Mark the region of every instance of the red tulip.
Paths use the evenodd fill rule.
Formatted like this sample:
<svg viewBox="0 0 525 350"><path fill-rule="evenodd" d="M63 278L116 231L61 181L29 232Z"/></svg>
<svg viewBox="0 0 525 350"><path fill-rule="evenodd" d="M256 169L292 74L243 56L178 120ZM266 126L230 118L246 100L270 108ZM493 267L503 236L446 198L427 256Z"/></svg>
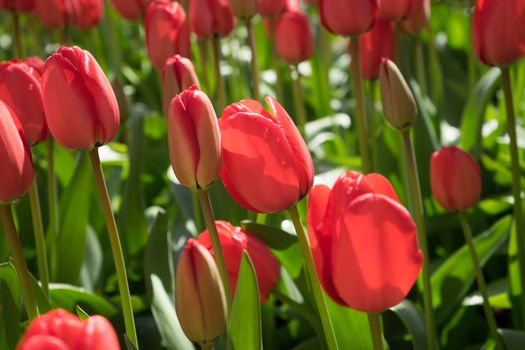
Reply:
<svg viewBox="0 0 525 350"><path fill-rule="evenodd" d="M34 177L34 172L31 152L25 138L23 130L14 112L5 103L0 100L0 172L1 176L0 187L0 203L9 203L19 198L26 193L33 181Z"/></svg>
<svg viewBox="0 0 525 350"><path fill-rule="evenodd" d="M314 40L308 17L301 12L293 11L295 12L286 12L277 20L276 31L277 51L279 56L285 61L290 64L297 64L308 59L313 55L314 45Z"/></svg>
<svg viewBox="0 0 525 350"><path fill-rule="evenodd" d="M187 23L186 13L180 4L166 0L156 0L149 5L145 21L146 41L149 56L152 63L157 69L162 69L167 59L177 53L186 57L190 57L191 51L190 44L190 40Z"/></svg>
<svg viewBox="0 0 525 350"><path fill-rule="evenodd" d="M392 21L398 21L406 18L413 13L415 7L415 3L422 0L380 0L377 16L380 19Z"/></svg>
<svg viewBox="0 0 525 350"><path fill-rule="evenodd" d="M43 73L43 71L45 62L43 60L38 57L34 56L30 56L22 60L22 62L26 64L30 67L34 69L38 74L40 80Z"/></svg>
<svg viewBox="0 0 525 350"><path fill-rule="evenodd" d="M140 0L111 0L111 2L119 14L126 19L130 20L134 20L139 18L145 14L145 8Z"/></svg>
<svg viewBox="0 0 525 350"><path fill-rule="evenodd" d="M258 0L259 13L263 16L276 16L280 14L285 10L286 6L287 0Z"/></svg>
<svg viewBox="0 0 525 350"><path fill-rule="evenodd" d="M414 9L411 14L401 24L402 29L406 32L410 33L415 34L427 26L430 20L431 12L431 5L430 0L419 0L415 2Z"/></svg>
<svg viewBox="0 0 525 350"><path fill-rule="evenodd" d="M221 165L221 138L216 115L211 100L195 86L185 90L174 98L170 105L168 115L168 136L171 162L174 172L181 184L194 190L207 189L219 176Z"/></svg>
<svg viewBox="0 0 525 350"><path fill-rule="evenodd" d="M525 55L525 36L523 22L525 14L525 0L508 0L504 1L496 0L478 0L475 9L473 16L473 26L472 30L473 42L473 49L475 54L480 61L488 65L505 66L519 59Z"/></svg>
<svg viewBox="0 0 525 350"><path fill-rule="evenodd" d="M346 36L357 35L368 31L372 26L375 20L378 6L377 0L318 0L319 9L323 26L329 31L335 34Z"/></svg>
<svg viewBox="0 0 525 350"><path fill-rule="evenodd" d="M62 146L69 149L90 149L108 143L114 138L119 126L119 110L115 95L107 78L95 59L89 52L76 47L61 47L58 52L50 56L45 65L42 81L44 104L48 127L55 140Z"/></svg>
<svg viewBox="0 0 525 350"><path fill-rule="evenodd" d="M104 7L102 0L72 0L66 2L68 15L69 16L68 20L75 26L82 29L88 29L98 24L99 23L103 13Z"/></svg>
<svg viewBox="0 0 525 350"><path fill-rule="evenodd" d="M290 117L281 105L274 98L267 97L266 101L272 114L267 112L259 102L252 100L244 100L233 104L226 108L219 123L222 136L223 161L221 172L221 178L227 190L236 201L247 209L262 213L279 212L288 209L308 194L313 182L314 171L312 159L302 137Z"/></svg>
<svg viewBox="0 0 525 350"><path fill-rule="evenodd" d="M473 157L468 153L461 150L456 147L446 147L437 151L432 154L431 162L430 177L432 193L440 205L448 211L460 211L468 209L477 203L481 195L481 174L479 165Z"/></svg>
<svg viewBox="0 0 525 350"><path fill-rule="evenodd" d="M336 302L363 312L376 313L381 312L401 302L406 296L416 281L422 265L422 254L418 248L416 228L410 214L399 202L394 190L386 178L378 174L363 175L355 172L348 172L339 178L332 189L322 185L315 186L309 196L308 211L308 230L311 247L318 276L327 294Z"/></svg>
<svg viewBox="0 0 525 350"><path fill-rule="evenodd" d="M172 99L184 90L194 85L199 87L199 84L192 61L179 55L175 55L167 60L163 68L163 93L164 111L167 112Z"/></svg>
<svg viewBox="0 0 525 350"><path fill-rule="evenodd" d="M31 323L17 346L17 350L67 350L71 349L80 350L120 350L118 339L114 329L110 322L105 318L98 315L92 316L87 320L83 321L76 316L62 309L56 309L34 319Z"/></svg>
<svg viewBox="0 0 525 350"><path fill-rule="evenodd" d="M235 26L235 18L229 5L228 0L192 0L190 7L190 13L192 28L193 32L199 37L204 38L209 38L216 35L222 37L229 35Z"/></svg>
<svg viewBox="0 0 525 350"><path fill-rule="evenodd" d="M33 10L34 6L34 0L0 0L0 9L4 9L13 11L22 12L29 12Z"/></svg>
<svg viewBox="0 0 525 350"><path fill-rule="evenodd" d="M228 0L233 13L236 17L249 19L258 13L258 7L257 0Z"/></svg>
<svg viewBox="0 0 525 350"><path fill-rule="evenodd" d="M17 116L24 130L27 142L32 145L42 141L47 137L47 129L42 97L41 74L37 70L22 62L16 61L5 62L0 64L0 99L12 108Z"/></svg>
<svg viewBox="0 0 525 350"><path fill-rule="evenodd" d="M300 11L300 4L299 0L287 0L285 6L284 11L282 12L291 11ZM314 1L316 0L311 0Z"/></svg>
<svg viewBox="0 0 525 350"><path fill-rule="evenodd" d="M35 0L35 11L36 15L40 20L45 27L52 28L58 28L62 27L67 23L68 17L68 12L66 6L66 0Z"/></svg>
<svg viewBox="0 0 525 350"><path fill-rule="evenodd" d="M246 250L253 263L258 283L260 302L264 304L278 281L280 273L280 266L277 260L266 246L256 237L246 233L239 227L235 227L229 223L224 221L216 221L220 241L224 254L231 287L232 295L235 294L236 287L243 251ZM213 250L208 230L203 232L197 240L213 254Z"/></svg>

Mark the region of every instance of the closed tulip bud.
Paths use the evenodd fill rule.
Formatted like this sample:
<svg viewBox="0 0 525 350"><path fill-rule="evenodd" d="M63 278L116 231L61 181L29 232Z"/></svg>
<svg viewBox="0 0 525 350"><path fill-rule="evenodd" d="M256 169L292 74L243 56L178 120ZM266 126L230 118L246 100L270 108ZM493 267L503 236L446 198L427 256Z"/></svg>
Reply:
<svg viewBox="0 0 525 350"><path fill-rule="evenodd" d="M113 5L119 14L123 17L128 20L134 20L142 17L145 12L145 8L144 8L141 0L111 0L112 5Z"/></svg>
<svg viewBox="0 0 525 350"><path fill-rule="evenodd" d="M378 6L377 0L318 0L318 4L323 25L326 29L334 34L346 36L358 35L367 31L371 28L375 20Z"/></svg>
<svg viewBox="0 0 525 350"><path fill-rule="evenodd" d="M456 147L445 147L433 153L431 159L430 179L432 192L437 201L442 207L448 211L463 211L473 206L478 202L481 195L481 174L479 165L473 157L468 153L461 150Z"/></svg>
<svg viewBox="0 0 525 350"><path fill-rule="evenodd" d="M179 260L176 271L175 294L176 311L183 331L190 340L202 344L208 344L221 335L225 328L227 316L225 291L221 281L217 267L210 252L196 240L189 238Z"/></svg>
<svg viewBox="0 0 525 350"><path fill-rule="evenodd" d="M214 183L219 176L221 165L221 138L216 115L211 102L207 96L196 87L191 87L175 97L171 102L168 113L168 137L171 162L174 172L181 184L194 190L204 190Z"/></svg>
<svg viewBox="0 0 525 350"><path fill-rule="evenodd" d="M399 21L406 18L413 12L415 7L415 3L422 0L380 0L377 16L380 19L392 21Z"/></svg>
<svg viewBox="0 0 525 350"><path fill-rule="evenodd" d="M48 127L55 140L65 148L74 150L81 149L91 149L110 142L115 136L119 126L119 112L118 105L115 95L107 78L95 59L89 52L76 47L61 47L58 52L50 56L46 62L42 79L44 106Z"/></svg>
<svg viewBox="0 0 525 350"><path fill-rule="evenodd" d="M493 0L477 0L473 16L472 36L473 40L473 50L478 59L483 63L488 65L503 66L510 64L519 59L525 55L525 27L524 23L525 7L525 0L509 0L505 1Z"/></svg>
<svg viewBox="0 0 525 350"><path fill-rule="evenodd" d="M277 20L276 31L277 51L279 56L285 61L290 64L297 64L308 59L313 55L314 45L314 40L313 35L307 16L300 12L286 12Z"/></svg>
<svg viewBox="0 0 525 350"><path fill-rule="evenodd" d="M179 54L189 58L191 54L190 39L185 11L179 3L166 0L156 0L149 5L145 21L146 41L149 57L153 65L158 69L162 69L167 59L175 54Z"/></svg>
<svg viewBox="0 0 525 350"><path fill-rule="evenodd" d="M258 9L257 4L257 0L229 0L230 6L234 15L239 18L249 19L250 18L257 14Z"/></svg>
<svg viewBox="0 0 525 350"><path fill-rule="evenodd" d="M227 190L234 199L245 208L260 213L267 213L278 212L288 209L308 194L313 182L314 173L313 162L307 147L299 132L285 109L274 99L267 96L266 101L272 113L267 112L259 102L252 100L244 100L233 104L226 108L219 123L222 136L223 161L221 171L221 178Z"/></svg>
<svg viewBox="0 0 525 350"><path fill-rule="evenodd" d="M422 30L423 28L427 27L430 20L431 12L431 5L430 0L419 0L415 2L415 6L414 10L401 24L402 29L406 32L411 34L415 34Z"/></svg>
<svg viewBox="0 0 525 350"><path fill-rule="evenodd" d="M0 99L0 184L0 203L9 203L16 200L26 193L33 181L34 177L34 173L31 152L27 143L25 137L22 127L13 111L4 103Z"/></svg>
<svg viewBox="0 0 525 350"><path fill-rule="evenodd" d="M230 7L228 0L192 0L190 11L191 23L193 32L200 38L210 38L214 36L224 37L231 33L235 25L235 18Z"/></svg>
<svg viewBox="0 0 525 350"><path fill-rule="evenodd" d="M240 227L236 227L225 221L216 221L216 226L218 231L220 243L224 254L227 269L231 288L232 296L234 296L236 288L242 256L244 250L246 250L253 263L258 283L260 303L265 303L279 279L280 271L280 266L277 260L263 242L254 236L243 231ZM208 231L204 231L197 240L213 254L213 249Z"/></svg>
<svg viewBox="0 0 525 350"><path fill-rule="evenodd" d="M164 111L167 112L172 99L184 90L194 85L199 87L199 84L192 61L179 55L175 55L167 60L163 68L163 93Z"/></svg>
<svg viewBox="0 0 525 350"><path fill-rule="evenodd" d="M56 309L34 319L31 323L17 346L17 350L33 350L37 349L60 350L74 349L79 350L120 350L118 339L114 329L110 322L105 318L98 315L92 316L86 320L81 320L76 316L62 309Z"/></svg>
<svg viewBox="0 0 525 350"><path fill-rule="evenodd" d="M44 26L50 28L61 28L67 23L68 17L66 5L66 0L35 0L35 13Z"/></svg>
<svg viewBox="0 0 525 350"><path fill-rule="evenodd" d="M323 288L332 299L341 305L369 313L378 313L398 304L404 299L416 281L422 266L422 255L418 247L416 227L408 211L400 203L389 181L379 174L364 175L354 172L349 172L338 179L332 189L323 185L314 186L309 197L307 217L308 221L308 233L316 270Z"/></svg>
<svg viewBox="0 0 525 350"><path fill-rule="evenodd" d="M44 140L47 136L47 130L46 121L43 104L41 82L40 83L41 76L40 72L26 64L18 61L5 62L0 64L0 99L9 106L15 113L23 127L26 138L29 145L33 145Z"/></svg>
<svg viewBox="0 0 525 350"><path fill-rule="evenodd" d="M87 29L91 28L95 26L99 23L102 16L104 10L104 6L102 0L76 0L67 2L68 19L72 25L82 29Z"/></svg>
<svg viewBox="0 0 525 350"><path fill-rule="evenodd" d="M266 17L276 16L282 13L285 9L287 0L258 0L258 4L259 12L262 16L268 16Z"/></svg>
<svg viewBox="0 0 525 350"><path fill-rule="evenodd" d="M390 59L384 59L381 65L380 72L380 89L384 115L393 127L400 130L405 130L411 127L415 122L417 114L417 106L413 95L407 83L396 65Z"/></svg>
<svg viewBox="0 0 525 350"><path fill-rule="evenodd" d="M33 10L34 6L34 0L0 0L0 9L4 9L19 12L29 12Z"/></svg>

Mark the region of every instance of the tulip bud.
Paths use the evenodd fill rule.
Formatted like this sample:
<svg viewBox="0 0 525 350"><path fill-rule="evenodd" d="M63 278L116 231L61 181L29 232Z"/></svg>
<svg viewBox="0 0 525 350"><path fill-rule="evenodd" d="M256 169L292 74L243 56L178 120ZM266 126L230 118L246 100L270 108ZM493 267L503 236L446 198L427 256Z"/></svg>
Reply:
<svg viewBox="0 0 525 350"><path fill-rule="evenodd" d="M281 14L285 9L287 0L258 0L258 4L259 12L262 16L270 17L273 16L277 16Z"/></svg>
<svg viewBox="0 0 525 350"><path fill-rule="evenodd" d="M31 152L25 138L23 130L15 114L4 102L0 101L0 186L0 203L9 203L16 200L26 193L33 181L34 177L34 172Z"/></svg>
<svg viewBox="0 0 525 350"><path fill-rule="evenodd" d="M50 56L46 62L42 79L44 106L48 127L55 140L63 147L69 149L91 149L110 142L114 138L119 126L119 112L118 105L115 95L107 78L95 59L89 52L76 47L61 47L58 52Z"/></svg>
<svg viewBox="0 0 525 350"><path fill-rule="evenodd" d="M34 0L0 0L0 9L4 9L19 12L30 12L33 10L34 6Z"/></svg>
<svg viewBox="0 0 525 350"><path fill-rule="evenodd" d="M380 87L383 110L386 118L393 127L400 130L405 130L409 128L414 124L417 114L417 106L413 95L407 83L396 65L390 59L384 59L381 65L380 72Z"/></svg>
<svg viewBox="0 0 525 350"><path fill-rule="evenodd" d="M433 153L431 159L430 179L432 193L440 205L448 211L463 211L473 206L478 202L481 195L481 174L479 165L471 155L455 147L446 147Z"/></svg>
<svg viewBox="0 0 525 350"><path fill-rule="evenodd" d="M394 21L398 21L407 18L412 12L416 2L422 0L381 0L379 6L377 15L379 19Z"/></svg>
<svg viewBox="0 0 525 350"><path fill-rule="evenodd" d="M368 31L372 26L375 20L378 6L377 0L318 0L319 9L323 26L329 31L334 34L346 36L357 35Z"/></svg>
<svg viewBox="0 0 525 350"><path fill-rule="evenodd" d="M213 184L219 176L221 164L221 138L216 115L211 100L195 86L185 90L174 98L170 105L168 113L168 138L171 162L174 172L181 184L194 190L204 190Z"/></svg>
<svg viewBox="0 0 525 350"><path fill-rule="evenodd" d="M190 13L192 28L193 32L200 38L209 38L215 36L223 37L229 35L235 26L235 18L229 5L228 0L192 0L190 8Z"/></svg>
<svg viewBox="0 0 525 350"><path fill-rule="evenodd" d="M216 225L218 232L220 242L224 256L229 277L232 295L234 297L236 288L242 256L245 249L252 260L258 284L260 302L265 303L279 279L280 271L280 266L277 260L263 242L254 236L243 231L240 227L236 227L225 221L216 221ZM214 255L212 244L210 238L209 231L205 231L199 235L198 241Z"/></svg>
<svg viewBox="0 0 525 350"><path fill-rule="evenodd" d="M104 7L102 0L75 0L67 2L68 20L75 26L82 29L87 29L91 28L95 26L99 23L103 13Z"/></svg>
<svg viewBox="0 0 525 350"><path fill-rule="evenodd" d="M410 16L405 19L401 24L403 30L408 33L415 34L427 26L430 20L431 12L431 5L430 0L419 0L415 3L415 7Z"/></svg>
<svg viewBox="0 0 525 350"><path fill-rule="evenodd" d="M140 0L111 0L111 2L120 15L126 19L130 20L134 20L140 18L145 12L145 8Z"/></svg>
<svg viewBox="0 0 525 350"><path fill-rule="evenodd" d="M210 252L197 241L189 238L179 260L176 271L175 294L176 311L182 328L187 337L191 340L198 343L210 343L222 334L225 328L227 316L225 292L219 274L217 267Z"/></svg>
<svg viewBox="0 0 525 350"><path fill-rule="evenodd" d="M230 5L233 13L236 17L241 18L248 19L252 17L257 14L258 7L257 6L257 0L229 0Z"/></svg>
<svg viewBox="0 0 525 350"><path fill-rule="evenodd" d="M87 350L96 350L100 349L109 350L119 350L120 348L117 336L113 327L107 319L98 315L92 316L87 320L83 321L76 316L62 309L55 309L42 316L37 317L31 323L17 346L17 350L51 349L56 350L68 349Z"/></svg>
<svg viewBox="0 0 525 350"><path fill-rule="evenodd" d="M277 51L279 56L285 61L290 64L297 64L308 59L313 55L314 45L314 40L312 31L307 16L300 12L285 12L277 21L276 29Z"/></svg>
<svg viewBox="0 0 525 350"><path fill-rule="evenodd" d="M172 99L184 90L194 85L199 88L199 84L192 61L179 55L175 55L167 60L163 68L163 98L165 115L166 114Z"/></svg>
<svg viewBox="0 0 525 350"><path fill-rule="evenodd" d="M145 21L146 41L149 57L153 65L158 69L162 69L167 59L175 54L179 54L186 57L190 57L191 53L190 42L186 14L184 10L180 4L176 2L171 2L168 0L156 0L149 5Z"/></svg>
<svg viewBox="0 0 525 350"><path fill-rule="evenodd" d="M67 15L66 0L35 0L35 14L45 27L54 29L63 27L67 22Z"/></svg>

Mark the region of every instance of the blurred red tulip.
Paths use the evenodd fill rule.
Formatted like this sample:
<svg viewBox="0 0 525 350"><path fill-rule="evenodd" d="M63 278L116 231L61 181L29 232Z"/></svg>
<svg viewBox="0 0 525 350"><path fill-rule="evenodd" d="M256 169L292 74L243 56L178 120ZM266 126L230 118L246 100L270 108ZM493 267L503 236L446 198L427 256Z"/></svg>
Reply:
<svg viewBox="0 0 525 350"><path fill-rule="evenodd" d="M40 80L43 73L44 66L45 62L41 59L38 57L34 56L30 56L22 60L22 62L26 64L35 70L38 74Z"/></svg>
<svg viewBox="0 0 525 350"><path fill-rule="evenodd" d="M104 5L102 0L70 0L66 2L66 7L68 15L68 20L72 25L82 29L88 29L95 26L99 23L103 13L104 9Z"/></svg>
<svg viewBox="0 0 525 350"><path fill-rule="evenodd" d="M380 0L379 5L378 11L377 15L379 19L390 21L398 21L402 20L406 18L413 13L416 7L416 3L422 0Z"/></svg>
<svg viewBox="0 0 525 350"><path fill-rule="evenodd" d="M35 11L36 15L45 27L52 28L58 28L63 27L67 23L68 19L68 12L66 6L66 0L35 0Z"/></svg>
<svg viewBox="0 0 525 350"><path fill-rule="evenodd" d="M0 187L0 203L9 203L19 198L26 193L33 181L34 177L34 172L31 152L27 143L22 127L15 114L9 106L0 100L0 172L1 176Z"/></svg>
<svg viewBox="0 0 525 350"><path fill-rule="evenodd" d="M12 108L17 116L23 128L28 144L33 145L44 140L47 136L47 129L42 97L41 76L40 72L25 63L18 61L12 61L8 62L0 63L0 99Z"/></svg>
<svg viewBox="0 0 525 350"><path fill-rule="evenodd" d="M346 36L357 35L368 31L372 26L376 18L376 13L378 8L378 4L377 0L318 0L318 4L323 25L326 29L334 34Z"/></svg>
<svg viewBox="0 0 525 350"><path fill-rule="evenodd" d="M381 312L401 302L406 296L416 281L422 265L422 255L418 247L416 228L410 214L399 202L394 190L388 180L378 174L363 175L355 172L348 172L339 178L332 189L322 185L315 186L309 196L308 211L308 230L311 247L318 276L325 290L332 299L338 303L364 312L375 313Z"/></svg>
<svg viewBox="0 0 525 350"><path fill-rule="evenodd" d="M166 114L172 99L184 90L194 85L199 87L199 83L192 61L179 55L175 55L167 60L163 68L163 96L164 110Z"/></svg>
<svg viewBox="0 0 525 350"><path fill-rule="evenodd" d="M143 4L141 0L111 0L112 4L120 15L126 19L130 20L134 20L142 17L145 13L146 8Z"/></svg>
<svg viewBox="0 0 525 350"><path fill-rule="evenodd" d="M118 339L114 329L110 322L105 318L98 315L92 316L87 320L83 321L76 316L62 309L56 309L34 319L31 323L17 346L17 350L67 350L71 349L80 350L120 350Z"/></svg>
<svg viewBox="0 0 525 350"><path fill-rule="evenodd" d="M31 12L34 8L34 0L0 0L0 9L4 9L19 12Z"/></svg>
<svg viewBox="0 0 525 350"><path fill-rule="evenodd" d="M295 11L293 12L286 12L277 20L276 31L277 51L279 56L285 61L290 64L297 64L303 61L310 59L313 54L314 46L314 39L308 18L308 17L301 12Z"/></svg>
<svg viewBox="0 0 525 350"><path fill-rule="evenodd" d="M42 80L43 98L48 127L55 140L62 146L68 149L91 149L110 142L114 138L119 126L119 110L115 95L107 78L95 59L89 52L76 47L61 47L58 52L50 56L45 65Z"/></svg>
<svg viewBox="0 0 525 350"><path fill-rule="evenodd" d="M430 179L432 192L437 201L442 207L448 211L460 211L465 210L473 206L478 202L481 195L481 173L479 165L476 161L470 154L453 146L443 148L433 153L431 160Z"/></svg>
<svg viewBox="0 0 525 350"><path fill-rule="evenodd" d="M207 96L194 86L185 90L174 98L170 105L168 115L168 138L171 162L174 172L181 184L194 190L200 190L205 189L215 182L219 175L221 167L221 138L216 115L211 102Z"/></svg>
<svg viewBox="0 0 525 350"><path fill-rule="evenodd" d="M401 26L404 31L408 33L415 34L427 26L430 20L431 12L431 4L430 0L419 0L415 2L414 11L403 21L401 22Z"/></svg>
<svg viewBox="0 0 525 350"><path fill-rule="evenodd" d="M235 18L229 5L228 0L192 0L190 6L190 13L192 29L197 36L203 38L209 38L215 36L223 37L229 35L235 26Z"/></svg>
<svg viewBox="0 0 525 350"><path fill-rule="evenodd" d="M222 138L223 161L221 172L221 178L227 190L234 199L244 207L255 212L264 213L278 212L288 209L308 194L313 182L314 172L313 163L307 147L299 132L285 109L274 99L267 96L266 101L272 114L267 112L259 102L252 100L245 100L232 104L225 109L219 122Z"/></svg>
<svg viewBox="0 0 525 350"><path fill-rule="evenodd" d="M259 9L259 13L263 16L276 16L280 14L285 10L287 3L290 0L258 0Z"/></svg>
<svg viewBox="0 0 525 350"><path fill-rule="evenodd" d="M478 59L486 65L504 66L512 63L525 55L525 25L523 24L525 19L525 0L508 0L504 1L496 0L478 0L473 15L473 26L472 30L473 44L473 50Z"/></svg>
<svg viewBox="0 0 525 350"><path fill-rule="evenodd" d="M257 0L228 0L233 13L236 17L248 19L256 15L258 11L258 7Z"/></svg>
<svg viewBox="0 0 525 350"><path fill-rule="evenodd" d="M191 57L190 36L188 30L187 19L185 11L179 3L166 0L156 0L149 5L145 21L146 41L149 56L152 63L157 69L162 69L167 59L175 54L179 54L186 57Z"/></svg>
<svg viewBox="0 0 525 350"><path fill-rule="evenodd" d="M298 0L287 0L285 6L284 11L282 12L291 11L289 12L296 11L300 11L300 1ZM314 0L313 0L311 1L316 1Z"/></svg>
<svg viewBox="0 0 525 350"><path fill-rule="evenodd" d="M239 227L236 227L225 221L216 221L220 241L224 254L231 287L232 295L235 294L236 287L243 251L246 250L253 263L258 283L260 302L264 304L278 281L280 273L280 266L277 260L263 242L254 236L246 233ZM213 250L208 230L203 232L197 240L213 254Z"/></svg>

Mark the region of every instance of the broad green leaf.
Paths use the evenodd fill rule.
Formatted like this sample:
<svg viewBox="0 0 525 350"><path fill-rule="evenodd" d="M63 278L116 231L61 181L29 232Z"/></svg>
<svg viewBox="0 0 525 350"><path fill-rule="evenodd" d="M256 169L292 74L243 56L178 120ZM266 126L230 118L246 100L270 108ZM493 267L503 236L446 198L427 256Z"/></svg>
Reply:
<svg viewBox="0 0 525 350"><path fill-rule="evenodd" d="M501 335L506 347L506 350L522 350L525 343L525 332L512 329L497 329ZM491 339L489 339L482 349L485 350L496 350L496 346L495 342Z"/></svg>
<svg viewBox="0 0 525 350"><path fill-rule="evenodd" d="M323 345L320 342L318 337L314 337L309 339L305 341L293 348L293 350L317 350L321 349Z"/></svg>
<svg viewBox="0 0 525 350"><path fill-rule="evenodd" d="M241 226L246 232L255 236L264 242L269 248L277 250L285 250L292 246L293 244L297 242L297 236L280 229L273 226L262 224L260 224L247 220L241 222Z"/></svg>
<svg viewBox="0 0 525 350"><path fill-rule="evenodd" d="M253 350L262 349L260 307L257 280L253 266L247 252L244 252L242 257L237 284L228 326L230 336L235 350Z"/></svg>
<svg viewBox="0 0 525 350"><path fill-rule="evenodd" d="M410 300L406 299L399 304L391 308L390 310L399 317L405 326L409 333L411 337L414 350L424 350L427 348L426 339L426 334L425 321L423 316L414 304Z"/></svg>
<svg viewBox="0 0 525 350"><path fill-rule="evenodd" d="M361 312L340 306L334 302L325 294L325 298L327 303L329 312L339 349L372 349L372 341L368 321L368 317L366 313Z"/></svg>
<svg viewBox="0 0 525 350"><path fill-rule="evenodd" d="M51 284L50 289L50 296L53 308L62 308L74 312L77 306L81 307L86 312L89 314L99 314L109 318L114 317L117 313L117 309L107 300L97 294L92 293L75 286L64 284Z"/></svg>
<svg viewBox="0 0 525 350"><path fill-rule="evenodd" d="M14 266L10 263L0 264L0 345L0 350L9 350L15 348L20 334L21 308L21 292L16 272Z"/></svg>

